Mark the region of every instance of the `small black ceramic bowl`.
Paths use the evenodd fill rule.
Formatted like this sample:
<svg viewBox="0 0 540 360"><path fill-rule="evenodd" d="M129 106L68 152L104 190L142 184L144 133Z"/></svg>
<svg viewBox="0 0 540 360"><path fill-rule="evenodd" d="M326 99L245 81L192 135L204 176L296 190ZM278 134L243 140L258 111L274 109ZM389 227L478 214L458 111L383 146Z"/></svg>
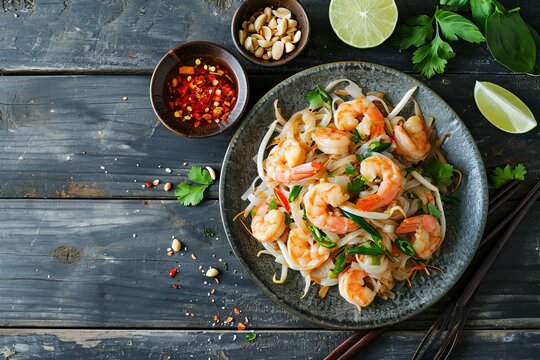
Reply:
<svg viewBox="0 0 540 360"><path fill-rule="evenodd" d="M245 0L238 8L233 16L231 26L231 34L234 44L239 52L248 60L258 65L270 67L280 66L289 62L298 56L304 49L308 42L310 34L310 26L307 14L300 2L296 0ZM289 53L284 53L282 57L278 60L265 60L261 58L257 58L254 54L249 51L240 43L239 32L242 28L242 23L247 20L256 12L267 7L274 9L281 7L288 9L292 13L292 18L298 22L297 29L301 31L302 35L299 42L296 43L293 51Z"/></svg>
<svg viewBox="0 0 540 360"><path fill-rule="evenodd" d="M160 121L170 130L180 135L192 138L201 138L213 136L222 133L240 119L247 105L249 89L247 77L245 71L235 56L223 48L213 43L201 41L195 41L183 44L169 51L159 62L153 72L150 85L150 96L153 109ZM176 117L174 112L170 107L170 102L175 100L169 90L172 80L178 75L181 66L193 66L198 58L202 61L201 66L206 63L210 66L218 67L229 75L228 79L236 90L235 95L236 99L227 119L208 124L204 121L196 127L194 120L187 120L182 116Z"/></svg>

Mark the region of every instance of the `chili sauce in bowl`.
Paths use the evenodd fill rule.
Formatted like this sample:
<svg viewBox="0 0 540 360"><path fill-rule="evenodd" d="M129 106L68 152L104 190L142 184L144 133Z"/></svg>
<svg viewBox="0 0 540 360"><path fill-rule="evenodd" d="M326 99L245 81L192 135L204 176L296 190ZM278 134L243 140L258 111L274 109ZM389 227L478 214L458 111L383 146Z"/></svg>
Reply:
<svg viewBox="0 0 540 360"><path fill-rule="evenodd" d="M207 42L191 42L182 45L168 52L157 65L153 74L150 87L151 100L153 108L160 121L169 129L178 134L194 138L205 137L216 135L224 131L239 120L247 104L248 94L248 87L247 78L243 69L237 59L226 50L214 44Z"/></svg>

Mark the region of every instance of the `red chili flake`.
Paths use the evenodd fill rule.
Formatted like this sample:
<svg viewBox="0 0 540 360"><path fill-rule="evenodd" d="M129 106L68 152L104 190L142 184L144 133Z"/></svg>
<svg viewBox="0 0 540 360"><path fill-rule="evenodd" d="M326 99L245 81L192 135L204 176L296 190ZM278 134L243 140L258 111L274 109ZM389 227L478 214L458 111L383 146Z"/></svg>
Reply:
<svg viewBox="0 0 540 360"><path fill-rule="evenodd" d="M177 273L177 269L175 268L170 268L168 272L170 277L173 278L175 277Z"/></svg>
<svg viewBox="0 0 540 360"><path fill-rule="evenodd" d="M154 185L150 182L146 182L145 184L146 188L152 188L153 186Z"/></svg>
<svg viewBox="0 0 540 360"><path fill-rule="evenodd" d="M241 314L240 313L240 311L236 308L234 308L233 312L237 315Z"/></svg>
<svg viewBox="0 0 540 360"><path fill-rule="evenodd" d="M176 284L174 284L171 286L175 289L178 289L180 287Z"/></svg>

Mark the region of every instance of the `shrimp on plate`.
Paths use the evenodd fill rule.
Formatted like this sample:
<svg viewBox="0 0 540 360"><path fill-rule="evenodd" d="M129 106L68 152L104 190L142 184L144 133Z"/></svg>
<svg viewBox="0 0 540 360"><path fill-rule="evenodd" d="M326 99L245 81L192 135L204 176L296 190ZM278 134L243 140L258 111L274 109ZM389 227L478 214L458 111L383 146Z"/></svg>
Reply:
<svg viewBox="0 0 540 360"><path fill-rule="evenodd" d="M312 138L315 142L319 149L324 153L330 155L345 155L349 154L349 147L351 143L351 134L347 132L339 130L335 128L319 128L312 133Z"/></svg>
<svg viewBox="0 0 540 360"><path fill-rule="evenodd" d="M311 188L304 196L304 206L307 218L317 227L336 234L344 234L357 229L359 225L339 213L329 210L329 206L336 208L345 201L349 199L349 195L343 193L342 189L339 185L330 183L319 183Z"/></svg>
<svg viewBox="0 0 540 360"><path fill-rule="evenodd" d="M400 169L391 159L381 154L375 154L362 161L360 165L360 172L363 177L371 182L378 178L381 179L377 192L366 197L358 199L356 205L359 210L364 211L371 211L385 206L395 199L403 187L403 177Z"/></svg>
<svg viewBox="0 0 540 360"><path fill-rule="evenodd" d="M339 293L345 300L354 305L360 310L361 308L369 305L374 299L377 293L368 286L365 280L369 275L364 271L350 268L346 271L342 272L339 276Z"/></svg>
<svg viewBox="0 0 540 360"><path fill-rule="evenodd" d="M428 130L424 121L421 116L415 115L404 121L400 121L394 128L394 137L397 147L397 153L403 155L406 159L414 162L418 162L425 159L431 148Z"/></svg>
<svg viewBox="0 0 540 360"><path fill-rule="evenodd" d="M322 264L328 259L332 251L320 245L312 239L308 231L300 228L295 228L290 231L288 239L287 246L290 258L301 270L310 270L320 266Z"/></svg>
<svg viewBox="0 0 540 360"><path fill-rule="evenodd" d="M334 121L338 129L348 131L352 131L356 128L362 135L368 135L370 139L374 138L384 133L384 127L385 123L383 115L375 105L365 97L361 97L351 101L341 103L338 107L334 115Z"/></svg>
<svg viewBox="0 0 540 360"><path fill-rule="evenodd" d="M298 181L313 175L319 171L325 165L321 162L311 162L305 163L307 153L304 147L295 139L291 138L287 138L276 145L270 152L266 161L266 166L269 177L278 182L287 183Z"/></svg>
<svg viewBox="0 0 540 360"><path fill-rule="evenodd" d="M442 240L441 228L438 219L430 215L424 214L404 219L395 231L397 235L403 235L411 233L415 233L411 238L411 244L416 253L417 256L423 259L430 259L435 251L440 247Z"/></svg>
<svg viewBox="0 0 540 360"><path fill-rule="evenodd" d="M267 200L259 204L255 209L255 213L252 219L251 226L253 236L258 240L262 242L271 242L279 239L286 229L285 218L286 220L285 214L280 209L270 209Z"/></svg>

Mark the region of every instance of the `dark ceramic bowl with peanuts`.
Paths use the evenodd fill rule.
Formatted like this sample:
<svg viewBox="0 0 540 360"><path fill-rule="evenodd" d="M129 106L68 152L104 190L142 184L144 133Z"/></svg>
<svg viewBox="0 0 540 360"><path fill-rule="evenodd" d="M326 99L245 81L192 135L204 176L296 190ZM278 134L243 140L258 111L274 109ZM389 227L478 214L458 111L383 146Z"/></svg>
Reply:
<svg viewBox="0 0 540 360"><path fill-rule="evenodd" d="M202 138L220 134L240 120L247 105L249 89L246 73L237 58L225 49L213 43L201 41L195 41L183 44L169 51L158 63L152 75L150 86L150 96L153 109L160 121L170 130L177 134L192 138Z"/></svg>
<svg viewBox="0 0 540 360"><path fill-rule="evenodd" d="M254 63L262 66L273 67L285 64L297 57L304 49L309 39L310 33L310 27L307 14L299 1L293 0L247 0L240 5L233 16L231 27L231 35L236 48L245 58Z"/></svg>

